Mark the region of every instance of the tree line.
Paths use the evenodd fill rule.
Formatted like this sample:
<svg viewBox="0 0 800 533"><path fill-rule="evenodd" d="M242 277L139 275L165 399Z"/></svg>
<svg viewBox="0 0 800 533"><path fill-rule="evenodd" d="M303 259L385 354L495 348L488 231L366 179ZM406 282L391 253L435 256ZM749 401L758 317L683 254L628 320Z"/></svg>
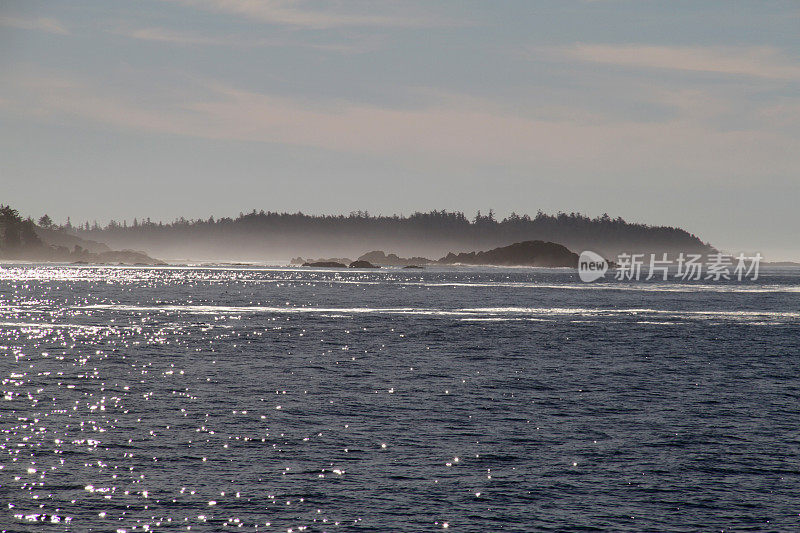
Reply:
<svg viewBox="0 0 800 533"><path fill-rule="evenodd" d="M519 241L538 239L560 243L575 249L597 249L609 252L627 248L631 251L648 248L654 249L711 250L697 236L677 227L648 225L628 222L620 217L613 218L606 214L593 218L579 213L546 214L540 211L534 216L513 213L499 220L492 209L484 214L480 211L470 219L461 211L436 210L427 212L416 212L408 216L394 215L372 215L366 211L356 211L346 215L309 215L301 212L293 213L252 210L234 217L194 219L179 218L167 223L135 218L131 223L112 220L104 226L86 223L67 228L82 237L118 245L145 248L150 245L171 245L175 243L205 241L230 249L237 243L242 247L254 242L279 246L321 239L325 242L348 242L353 239L363 241L365 246L384 246L386 250L399 243L417 243L429 245L427 249L449 246L474 247L504 245Z"/></svg>

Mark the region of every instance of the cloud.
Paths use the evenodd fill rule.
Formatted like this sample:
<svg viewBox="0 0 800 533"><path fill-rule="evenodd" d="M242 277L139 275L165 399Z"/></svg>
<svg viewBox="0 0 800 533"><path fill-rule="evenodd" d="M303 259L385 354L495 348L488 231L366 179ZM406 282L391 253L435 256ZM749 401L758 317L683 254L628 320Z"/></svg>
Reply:
<svg viewBox="0 0 800 533"><path fill-rule="evenodd" d="M0 17L0 26L10 27L19 29L41 31L54 34L65 35L69 35L70 32L57 20L50 18L26 18Z"/></svg>
<svg viewBox="0 0 800 533"><path fill-rule="evenodd" d="M230 39L210 37L186 32L182 32L161 28L138 28L140 29L122 30L115 31L111 33L131 38L148 41L160 42L181 45L229 45L240 41L235 41Z"/></svg>
<svg viewBox="0 0 800 533"><path fill-rule="evenodd" d="M580 44L572 46L541 48L534 49L537 55L554 56L560 59L566 59L625 67L657 69L755 77L782 80L800 80L800 63L787 57L776 48L764 46L754 47L714 47Z"/></svg>
<svg viewBox="0 0 800 533"><path fill-rule="evenodd" d="M423 14L413 18L403 14L375 14L375 5L386 6L384 2L370 2L350 4L356 7L355 12L342 12L338 10L326 10L309 7L309 2L301 0L170 0L188 6L216 12L226 13L241 16L251 20L273 24L312 29L323 29L339 27L427 27L454 24Z"/></svg>
<svg viewBox="0 0 800 533"><path fill-rule="evenodd" d="M338 53L364 53L378 48L379 39L361 37L355 38L349 37L348 42L334 43L315 43L309 40L294 39L290 36L269 39L248 37L241 35L212 36L189 32L178 31L159 27L148 27L144 28L109 30L109 33L133 39L183 46L223 46L243 48L272 47L292 47L305 48Z"/></svg>
<svg viewBox="0 0 800 533"><path fill-rule="evenodd" d="M252 92L219 83L209 83L172 96L171 103L155 107L131 95L127 97L89 85L40 79L17 91L29 100L13 104L17 112L61 119L66 116L153 134L165 134L217 140L258 142L299 146L409 161L426 160L455 165L476 164L512 165L535 172L578 172L590 177L601 169L604 174L634 175L648 173L657 177L671 172L677 184L699 177L727 180L793 173L800 161L800 138L764 126L733 130L721 130L689 115L660 122L636 122L625 120L583 120L581 111L524 116L487 100L461 95L441 95L433 101L410 109L390 108L354 102L311 102L299 98ZM676 95L694 106L696 95Z"/></svg>
<svg viewBox="0 0 800 533"><path fill-rule="evenodd" d="M791 101L787 102L778 101L763 108L758 110L758 114L761 119L770 123L777 129L781 129L789 133L796 132L800 123L800 103Z"/></svg>

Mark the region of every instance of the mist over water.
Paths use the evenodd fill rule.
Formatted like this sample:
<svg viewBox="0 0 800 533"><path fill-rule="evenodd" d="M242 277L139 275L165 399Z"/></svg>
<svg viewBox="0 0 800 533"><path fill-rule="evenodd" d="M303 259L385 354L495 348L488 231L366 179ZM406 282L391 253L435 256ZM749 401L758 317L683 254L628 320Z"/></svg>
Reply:
<svg viewBox="0 0 800 533"><path fill-rule="evenodd" d="M540 212L534 217L513 213L499 221L493 214L481 215L480 210L471 221L461 212L433 211L405 216L372 216L365 212L355 212L345 216L254 211L234 218L187 220L183 218L167 224L136 220L130 225L112 221L105 227L87 225L67 229L87 239L103 242L114 248L143 250L164 260L268 261L274 264L287 264L290 258L356 258L370 251L380 250L405 256L423 256L436 260L451 252L486 250L523 241L542 240L558 243L577 253L589 248L612 258L620 253L642 252L707 253L713 249L698 237L681 228L630 223L608 215L592 218L578 213L549 215ZM91 248L93 243L82 243Z"/></svg>
<svg viewBox="0 0 800 533"><path fill-rule="evenodd" d="M0 269L0 491L0 529L19 531L491 531L794 530L800 528L797 409L800 342L800 269L766 269L757 282L579 282L574 270L471 268L383 269L376 271L263 268L151 268L12 266Z"/></svg>

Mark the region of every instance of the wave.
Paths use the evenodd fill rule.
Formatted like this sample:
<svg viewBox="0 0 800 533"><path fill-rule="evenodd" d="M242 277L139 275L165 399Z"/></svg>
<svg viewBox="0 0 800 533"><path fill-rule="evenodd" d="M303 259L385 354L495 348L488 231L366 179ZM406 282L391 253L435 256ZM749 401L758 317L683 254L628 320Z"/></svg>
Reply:
<svg viewBox="0 0 800 533"><path fill-rule="evenodd" d="M74 309L119 311L126 312L152 312L211 315L238 314L318 314L345 316L356 314L385 315L405 315L459 317L473 320L477 319L496 320L529 318L576 317L631 317L639 319L651 318L748 321L774 321L787 322L800 321L800 312L788 311L758 311L699 310L695 311L643 308L626 308L622 309L575 307L571 308L549 307L477 307L448 309L438 308L396 307L308 307L187 305L140 306L120 304L97 304L84 306L75 306Z"/></svg>

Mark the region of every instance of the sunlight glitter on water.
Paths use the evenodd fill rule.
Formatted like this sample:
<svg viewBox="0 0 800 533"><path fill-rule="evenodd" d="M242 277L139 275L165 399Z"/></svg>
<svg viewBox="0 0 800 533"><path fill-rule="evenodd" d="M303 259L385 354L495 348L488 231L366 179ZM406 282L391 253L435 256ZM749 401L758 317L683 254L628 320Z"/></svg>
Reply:
<svg viewBox="0 0 800 533"><path fill-rule="evenodd" d="M672 413L710 406L699 383L721 384L717 394L728 399L726 408L754 414L753 395L730 396L758 381L748 368L787 362L800 316L791 300L780 300L792 291L719 291L719 300L708 302L683 291L577 291L565 274L536 281L537 273L480 273L359 273L262 269L160 269L22 267L0 270L0 384L0 483L7 493L7 518L21 526L68 525L75 530L323 530L355 528L405 530L468 529L470 515L477 531L495 530L503 523L524 531L527 507L546 500L566 502L595 490L638 470L658 480L665 465L681 465L668 446L678 437L700 431L691 419L670 418ZM747 340L754 326L771 334L770 359L756 359L721 376L703 373L720 366L723 353L751 357L765 344ZM668 456L654 468L650 455L640 456L624 443L639 442ZM781 472L785 482L769 497L786 500L795 487L793 473ZM784 440L777 440L769 457L751 449L760 464L781 460ZM653 508L647 490L633 497L640 510ZM775 440L791 414L769 422ZM633 504L629 494L607 502L607 509ZM661 477L662 488L684 483L687 477ZM545 506L537 511L556 524L561 516ZM798 284L794 278L778 286L790 289ZM655 417L645 424L637 413ZM493 523L498 512L509 515Z"/></svg>

